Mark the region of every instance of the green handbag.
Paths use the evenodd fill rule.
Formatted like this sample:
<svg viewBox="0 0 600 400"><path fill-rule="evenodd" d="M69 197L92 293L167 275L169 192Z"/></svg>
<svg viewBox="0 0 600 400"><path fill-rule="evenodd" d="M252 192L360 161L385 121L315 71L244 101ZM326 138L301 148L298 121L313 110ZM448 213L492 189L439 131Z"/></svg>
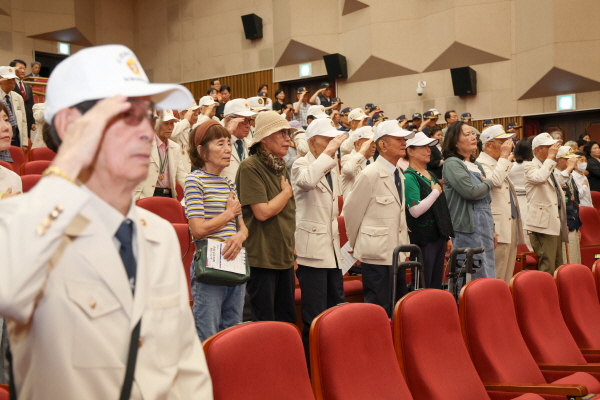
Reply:
<svg viewBox="0 0 600 400"><path fill-rule="evenodd" d="M195 278L199 282L207 284L225 286L238 286L248 281L250 277L250 267L248 257L245 258L245 274L241 274L207 267L207 252L208 240L200 240L198 241L194 241L196 248L193 261L194 264Z"/></svg>

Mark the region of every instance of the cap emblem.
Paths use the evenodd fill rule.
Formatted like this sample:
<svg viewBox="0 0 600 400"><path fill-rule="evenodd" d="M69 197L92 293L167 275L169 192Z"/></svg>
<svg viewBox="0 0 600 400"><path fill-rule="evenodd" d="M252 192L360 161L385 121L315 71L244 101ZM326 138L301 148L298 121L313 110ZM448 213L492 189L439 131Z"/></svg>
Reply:
<svg viewBox="0 0 600 400"><path fill-rule="evenodd" d="M141 72L139 66L136 61L132 58L129 58L126 63L129 68L133 73L137 75L141 75Z"/></svg>

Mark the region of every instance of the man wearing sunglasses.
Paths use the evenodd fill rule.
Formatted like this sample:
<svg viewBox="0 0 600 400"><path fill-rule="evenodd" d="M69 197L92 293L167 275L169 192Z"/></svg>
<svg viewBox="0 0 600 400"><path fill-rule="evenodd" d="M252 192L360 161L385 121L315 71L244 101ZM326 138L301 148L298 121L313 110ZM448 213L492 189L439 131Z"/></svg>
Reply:
<svg viewBox="0 0 600 400"><path fill-rule="evenodd" d="M45 118L50 127L51 145L59 151L38 184L28 193L3 201L0 210L0 251L4 258L0 266L0 314L6 318L12 353L11 391L24 399L124 398L131 399L212 399L212 388L206 363L190 311L188 293L177 237L171 225L154 214L134 206L133 190L148 174L154 132L150 123L154 104L160 109L183 109L193 102L188 89L172 84L150 84L134 53L123 45L107 45L83 49L61 62L52 73L47 87Z"/></svg>
<svg viewBox="0 0 600 400"><path fill-rule="evenodd" d="M251 111L248 100L241 98L228 101L224 108L225 117L222 123L231 135L231 148L232 148L230 165L221 172L221 176L227 177L233 182L235 182L236 175L241 162L249 156L247 138L250 132L253 119L258 113Z"/></svg>

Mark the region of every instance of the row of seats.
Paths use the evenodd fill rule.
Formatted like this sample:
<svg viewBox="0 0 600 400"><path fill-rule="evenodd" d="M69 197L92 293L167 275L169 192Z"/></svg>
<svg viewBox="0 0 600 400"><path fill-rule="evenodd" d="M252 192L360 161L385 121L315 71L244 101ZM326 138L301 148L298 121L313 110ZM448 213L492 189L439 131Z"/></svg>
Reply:
<svg viewBox="0 0 600 400"><path fill-rule="evenodd" d="M21 148L16 146L10 146L9 151L11 156L13 160L12 164L2 162L0 165L4 166L11 169L18 174L21 174L21 166L29 161L52 161L56 154L55 152L46 147L42 147L30 150L26 155Z"/></svg>
<svg viewBox="0 0 600 400"><path fill-rule="evenodd" d="M522 271L514 277L510 287L498 279L481 279L470 282L462 289L458 312L453 296L447 291L427 289L412 292L401 299L395 307L392 337L386 312L377 305L356 303L340 305L327 310L315 319L310 331L311 381L305 364L299 331L294 325L278 322L258 322L239 325L216 334L203 343L213 382L216 400L245 399L335 400L372 399L384 400L427 399L496 400L517 398L521 400L579 398L600 392L600 364L592 364L600 355L600 304L593 274L589 267L570 263L558 269L554 277L541 271Z"/></svg>

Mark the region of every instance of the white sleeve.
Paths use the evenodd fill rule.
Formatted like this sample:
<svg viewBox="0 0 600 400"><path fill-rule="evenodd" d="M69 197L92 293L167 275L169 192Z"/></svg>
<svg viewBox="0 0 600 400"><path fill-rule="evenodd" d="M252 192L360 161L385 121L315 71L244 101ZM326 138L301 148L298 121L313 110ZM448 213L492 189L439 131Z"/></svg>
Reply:
<svg viewBox="0 0 600 400"><path fill-rule="evenodd" d="M439 190L433 190L425 199L421 200L419 204L416 205L409 208L409 211L412 217L417 218L426 212L433 204L436 201L440 194Z"/></svg>

